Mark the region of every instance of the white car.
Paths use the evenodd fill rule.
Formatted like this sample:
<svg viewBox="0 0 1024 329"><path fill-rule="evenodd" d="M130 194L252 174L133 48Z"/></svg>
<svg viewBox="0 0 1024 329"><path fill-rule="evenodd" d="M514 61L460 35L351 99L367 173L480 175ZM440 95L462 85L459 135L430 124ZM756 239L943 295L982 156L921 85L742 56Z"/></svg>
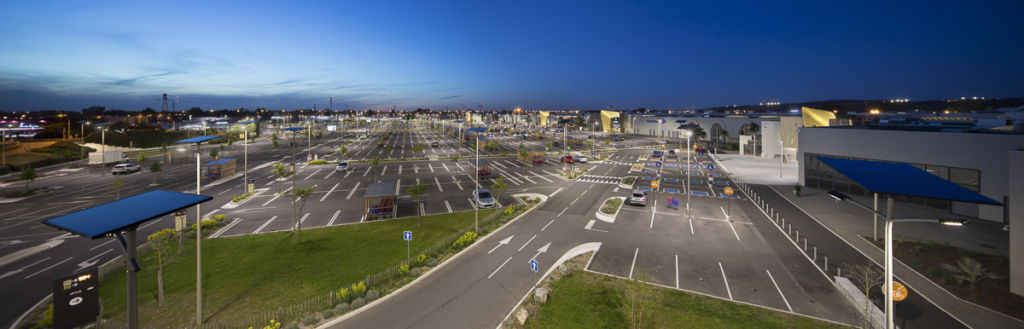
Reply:
<svg viewBox="0 0 1024 329"><path fill-rule="evenodd" d="M348 170L349 169L349 165L347 161L341 161L337 163L336 168L335 170L339 172L343 172Z"/></svg>
<svg viewBox="0 0 1024 329"><path fill-rule="evenodd" d="M574 156L573 157L575 162L582 163L586 163L588 162L588 158L586 156L580 155L576 155Z"/></svg>
<svg viewBox="0 0 1024 329"><path fill-rule="evenodd" d="M629 204L642 206L646 205L647 196L646 192L637 190L632 192L630 197L627 199Z"/></svg>
<svg viewBox="0 0 1024 329"><path fill-rule="evenodd" d="M111 170L111 173L115 175L118 174L126 174L139 171L142 169L139 165L132 163L124 163L115 165Z"/></svg>

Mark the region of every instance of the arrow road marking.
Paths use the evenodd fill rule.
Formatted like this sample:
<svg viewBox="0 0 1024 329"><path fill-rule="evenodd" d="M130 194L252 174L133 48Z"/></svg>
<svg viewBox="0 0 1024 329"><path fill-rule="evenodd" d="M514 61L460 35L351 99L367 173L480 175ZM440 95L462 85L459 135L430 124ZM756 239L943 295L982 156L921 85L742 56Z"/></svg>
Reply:
<svg viewBox="0 0 1024 329"><path fill-rule="evenodd" d="M530 258L531 260L535 259L542 253L548 252L547 251L550 246L550 242L549 242L537 250L537 252L534 256Z"/></svg>
<svg viewBox="0 0 1024 329"><path fill-rule="evenodd" d="M498 248L503 245L507 245L511 240L514 236L515 235L512 235L505 239L498 242L498 245L497 245L488 252L487 254L489 254L491 253Z"/></svg>
<svg viewBox="0 0 1024 329"><path fill-rule="evenodd" d="M107 250L101 253L86 261L82 262L78 264L79 270L93 266L97 263L98 263L99 259L98 258L109 252L113 251L113 249L107 249Z"/></svg>

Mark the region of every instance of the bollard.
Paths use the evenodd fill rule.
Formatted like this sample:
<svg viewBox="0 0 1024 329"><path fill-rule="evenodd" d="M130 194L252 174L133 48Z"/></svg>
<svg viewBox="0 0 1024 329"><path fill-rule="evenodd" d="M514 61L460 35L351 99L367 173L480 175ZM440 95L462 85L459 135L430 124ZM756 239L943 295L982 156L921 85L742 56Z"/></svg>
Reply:
<svg viewBox="0 0 1024 329"><path fill-rule="evenodd" d="M775 221L778 221L779 219L779 215L777 212L775 215Z"/></svg>
<svg viewBox="0 0 1024 329"><path fill-rule="evenodd" d="M816 263L817 255L817 249L815 245L813 248L813 259Z"/></svg>
<svg viewBox="0 0 1024 329"><path fill-rule="evenodd" d="M807 251L808 246L808 242L806 238L804 238L804 251Z"/></svg>
<svg viewBox="0 0 1024 329"><path fill-rule="evenodd" d="M787 227L788 231L788 235L792 235L792 229L791 225L788 225Z"/></svg>
<svg viewBox="0 0 1024 329"><path fill-rule="evenodd" d="M841 273L841 267L837 267L837 276L841 277L842 276Z"/></svg>
<svg viewBox="0 0 1024 329"><path fill-rule="evenodd" d="M798 229L796 232L796 241L799 242L800 240L800 234Z"/></svg>
<svg viewBox="0 0 1024 329"><path fill-rule="evenodd" d="M825 270L826 274L828 271L828 257L826 256L824 256L824 260Z"/></svg>
<svg viewBox="0 0 1024 329"><path fill-rule="evenodd" d="M784 216L781 220L781 223L784 227L785 223L785 219Z"/></svg>

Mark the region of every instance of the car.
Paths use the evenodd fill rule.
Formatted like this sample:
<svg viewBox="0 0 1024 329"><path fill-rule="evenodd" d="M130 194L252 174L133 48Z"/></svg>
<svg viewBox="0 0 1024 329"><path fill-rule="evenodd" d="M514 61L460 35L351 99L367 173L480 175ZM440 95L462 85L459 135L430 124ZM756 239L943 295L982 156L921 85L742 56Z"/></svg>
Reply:
<svg viewBox="0 0 1024 329"><path fill-rule="evenodd" d="M567 155L565 156L564 156L559 160L564 163L571 163L575 162L575 160L573 156Z"/></svg>
<svg viewBox="0 0 1024 329"><path fill-rule="evenodd" d="M624 136L620 135L617 135L612 138L614 142L615 141L623 141L625 140Z"/></svg>
<svg viewBox="0 0 1024 329"><path fill-rule="evenodd" d="M636 190L631 193L631 196L627 200L629 204L642 206L646 206L647 194L643 191Z"/></svg>
<svg viewBox="0 0 1024 329"><path fill-rule="evenodd" d="M341 172L347 171L349 169L349 165L347 161L341 161L337 163L335 170Z"/></svg>
<svg viewBox="0 0 1024 329"><path fill-rule="evenodd" d="M654 150L651 155L653 157L660 157L664 155L664 152L656 150Z"/></svg>
<svg viewBox="0 0 1024 329"><path fill-rule="evenodd" d="M588 158L586 156L580 155L576 155L572 157L575 162L583 163L587 163L588 162Z"/></svg>
<svg viewBox="0 0 1024 329"><path fill-rule="evenodd" d="M552 141L552 146L555 147L562 147L561 142L555 141L553 143Z"/></svg>
<svg viewBox="0 0 1024 329"><path fill-rule="evenodd" d="M480 189L473 191L473 199L476 200L476 203L479 208L495 208L496 203L493 197L487 189Z"/></svg>
<svg viewBox="0 0 1024 329"><path fill-rule="evenodd" d="M426 139L428 140L432 140L432 137L431 136L427 136Z"/></svg>
<svg viewBox="0 0 1024 329"><path fill-rule="evenodd" d="M439 147L439 143L436 141L435 141L431 143L431 147Z"/></svg>
<svg viewBox="0 0 1024 329"><path fill-rule="evenodd" d="M359 139L365 139L369 137L365 134L361 134L363 135L359 135Z"/></svg>
<svg viewBox="0 0 1024 329"><path fill-rule="evenodd" d="M118 174L126 174L134 172L138 172L142 169L139 165L132 163L122 163L116 165L111 169L111 173L115 175Z"/></svg>
<svg viewBox="0 0 1024 329"><path fill-rule="evenodd" d="M676 153L675 150L669 150L667 154L669 158L670 157L676 157Z"/></svg>

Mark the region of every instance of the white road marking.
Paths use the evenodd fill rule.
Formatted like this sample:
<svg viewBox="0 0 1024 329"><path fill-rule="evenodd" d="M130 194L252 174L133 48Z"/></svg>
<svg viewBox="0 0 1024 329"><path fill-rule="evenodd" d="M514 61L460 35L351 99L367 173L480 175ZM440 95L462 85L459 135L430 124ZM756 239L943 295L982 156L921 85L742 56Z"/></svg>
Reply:
<svg viewBox="0 0 1024 329"><path fill-rule="evenodd" d="M550 221L540 230L543 231L555 221L555 219L551 219L551 221Z"/></svg>
<svg viewBox="0 0 1024 329"><path fill-rule="evenodd" d="M443 163L442 164L442 165L446 171L446 172L450 172L449 168Z"/></svg>
<svg viewBox="0 0 1024 329"><path fill-rule="evenodd" d="M434 173L434 169L430 163L428 163L428 168L430 169L431 173Z"/></svg>
<svg viewBox="0 0 1024 329"><path fill-rule="evenodd" d="M208 218L213 215L220 211L222 209L216 209L214 210L209 212L202 216L204 217L201 218Z"/></svg>
<svg viewBox="0 0 1024 329"><path fill-rule="evenodd" d="M549 182L549 183L553 183L553 181L549 179L534 172L530 171L530 173L532 173L537 177L545 180Z"/></svg>
<svg viewBox="0 0 1024 329"><path fill-rule="evenodd" d="M504 266L511 260L512 256L508 256L510 257L504 262L489 275L488 278L490 278L494 275Z"/></svg>
<svg viewBox="0 0 1024 329"><path fill-rule="evenodd" d="M442 187L439 182L439 179L435 176L434 178L436 186L437 186L440 192L444 192L443 188Z"/></svg>
<svg viewBox="0 0 1024 329"><path fill-rule="evenodd" d="M238 219L231 222L230 224L214 233L213 235L209 236L209 238L216 238L220 236L225 232L229 230L234 226L243 221L245 219L239 218Z"/></svg>
<svg viewBox="0 0 1024 329"><path fill-rule="evenodd" d="M536 182L531 179L527 176L525 176L517 172L515 173L521 177L521 178L525 179L533 184L536 184Z"/></svg>
<svg viewBox="0 0 1024 329"><path fill-rule="evenodd" d="M791 313L793 312L792 308L785 297L778 285L771 274L769 270L766 269L766 272L769 276L777 290L782 298L788 309Z"/></svg>
<svg viewBox="0 0 1024 329"><path fill-rule="evenodd" d="M336 183L319 201L322 202L338 187L340 183Z"/></svg>
<svg viewBox="0 0 1024 329"><path fill-rule="evenodd" d="M307 212L301 217L298 223L300 223L300 224L305 221L310 214L310 213Z"/></svg>
<svg viewBox="0 0 1024 329"><path fill-rule="evenodd" d="M728 296L730 300L733 300L733 296L732 296L730 287L724 271L724 268L721 262L717 262L720 268L727 292Z"/></svg>
<svg viewBox="0 0 1024 329"><path fill-rule="evenodd" d="M657 214L656 208L657 204L657 200L655 200L653 204L651 218L650 229L653 229L653 226L655 218L656 212Z"/></svg>
<svg viewBox="0 0 1024 329"><path fill-rule="evenodd" d="M54 264L50 266L24 277L24 279L27 279L39 274L50 269L73 259L73 257L69 257L69 258Z"/></svg>
<svg viewBox="0 0 1024 329"><path fill-rule="evenodd" d="M257 230L252 232L254 233L252 234L256 234L263 230L263 229L267 227L265 226L270 224L270 221L273 221L273 219L278 219L278 216L274 216L269 219L268 219L261 225L258 226L260 227L255 229Z"/></svg>
<svg viewBox="0 0 1024 329"><path fill-rule="evenodd" d="M691 232L691 236L692 235L696 234L694 233L693 222L693 217L689 218L689 224Z"/></svg>
<svg viewBox="0 0 1024 329"><path fill-rule="evenodd" d="M388 167L385 165L382 170L381 174L379 175L384 176L386 172Z"/></svg>
<svg viewBox="0 0 1024 329"><path fill-rule="evenodd" d="M521 252L526 246L535 239L537 235L536 234L532 237L517 250L517 252Z"/></svg>
<svg viewBox="0 0 1024 329"><path fill-rule="evenodd" d="M399 195L399 193L401 185L401 181L399 178L396 182L396 185L394 195Z"/></svg>
<svg viewBox="0 0 1024 329"><path fill-rule="evenodd" d="M352 189L346 198L346 200L351 199L351 198L355 192L358 188L361 183L362 182L357 182L357 183Z"/></svg>
<svg viewBox="0 0 1024 329"><path fill-rule="evenodd" d="M464 189L455 177L456 176L451 176L451 177L453 181L458 187L461 190L459 191L464 190Z"/></svg>
<svg viewBox="0 0 1024 329"><path fill-rule="evenodd" d="M370 172L372 168L373 167L367 167L367 169L362 176L365 177L370 173Z"/></svg>
<svg viewBox="0 0 1024 329"><path fill-rule="evenodd" d="M445 205L448 211L448 213L452 213L453 212L451 207L448 201L449 200L444 200Z"/></svg>
<svg viewBox="0 0 1024 329"><path fill-rule="evenodd" d="M560 217L566 210L567 212L568 207L564 208L556 217Z"/></svg>
<svg viewBox="0 0 1024 329"><path fill-rule="evenodd" d="M332 170L323 178L325 179L329 178L332 175L338 171L336 170Z"/></svg>
<svg viewBox="0 0 1024 329"><path fill-rule="evenodd" d="M318 173L323 169L321 168L319 168L311 174L307 176L304 180L308 180L312 177Z"/></svg>
<svg viewBox="0 0 1024 329"><path fill-rule="evenodd" d="M327 225L328 226L332 226L337 218L338 218L341 211L342 210L337 210L332 217Z"/></svg>
<svg viewBox="0 0 1024 329"><path fill-rule="evenodd" d="M352 172L350 169L349 171L347 171L345 176L342 178L347 178Z"/></svg>
<svg viewBox="0 0 1024 329"><path fill-rule="evenodd" d="M549 197L553 197L554 196L564 189L565 188L558 188L558 189L549 195Z"/></svg>
<svg viewBox="0 0 1024 329"><path fill-rule="evenodd" d="M628 278L631 280L633 274L638 253L638 247L635 251L633 260L631 266Z"/></svg>
<svg viewBox="0 0 1024 329"><path fill-rule="evenodd" d="M728 221L728 223L737 240L740 241L740 237L738 236L737 232L734 227L731 221Z"/></svg>

